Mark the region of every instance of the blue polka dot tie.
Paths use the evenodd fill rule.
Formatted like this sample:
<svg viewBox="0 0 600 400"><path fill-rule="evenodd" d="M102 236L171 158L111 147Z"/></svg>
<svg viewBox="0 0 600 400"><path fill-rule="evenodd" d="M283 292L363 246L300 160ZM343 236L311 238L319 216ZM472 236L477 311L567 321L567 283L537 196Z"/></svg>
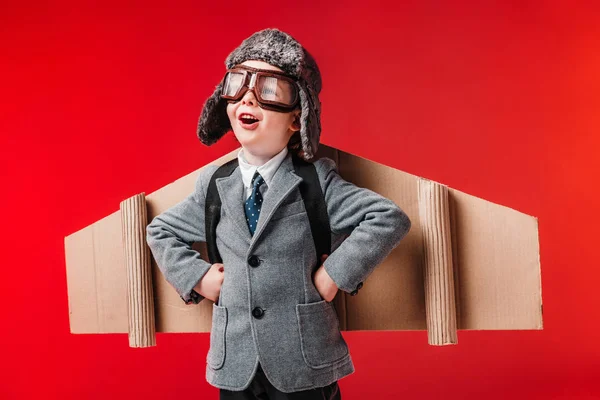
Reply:
<svg viewBox="0 0 600 400"><path fill-rule="evenodd" d="M257 224L263 200L262 195L259 189L264 182L263 178L257 171L252 178L253 189L250 196L245 202L245 211L250 232L253 235L256 229Z"/></svg>

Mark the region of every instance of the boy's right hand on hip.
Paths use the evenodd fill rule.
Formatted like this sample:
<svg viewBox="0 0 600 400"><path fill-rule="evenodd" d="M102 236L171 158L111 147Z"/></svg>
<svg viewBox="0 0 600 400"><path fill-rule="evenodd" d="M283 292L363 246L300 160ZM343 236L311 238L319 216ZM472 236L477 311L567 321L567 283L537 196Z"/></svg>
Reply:
<svg viewBox="0 0 600 400"><path fill-rule="evenodd" d="M221 289L224 277L224 265L221 263L216 263L211 265L211 267L208 271L194 288L199 294L215 302L219 296Z"/></svg>

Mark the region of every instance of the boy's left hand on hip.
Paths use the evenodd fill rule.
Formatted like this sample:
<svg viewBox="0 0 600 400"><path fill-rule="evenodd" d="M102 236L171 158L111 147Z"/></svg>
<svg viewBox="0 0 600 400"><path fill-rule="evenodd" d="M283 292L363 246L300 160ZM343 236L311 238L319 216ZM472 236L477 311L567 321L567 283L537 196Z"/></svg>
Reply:
<svg viewBox="0 0 600 400"><path fill-rule="evenodd" d="M325 301L331 302L335 296L338 290L338 288L336 284L326 271L323 264L315 271L313 278L315 286L317 290ZM327 254L323 254L321 262L323 263L328 256Z"/></svg>

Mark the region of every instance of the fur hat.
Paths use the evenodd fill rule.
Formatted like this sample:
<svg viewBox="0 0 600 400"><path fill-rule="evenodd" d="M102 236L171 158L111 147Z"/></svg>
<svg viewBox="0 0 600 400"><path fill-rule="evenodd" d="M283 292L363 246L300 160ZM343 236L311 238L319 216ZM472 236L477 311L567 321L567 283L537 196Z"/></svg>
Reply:
<svg viewBox="0 0 600 400"><path fill-rule="evenodd" d="M274 28L269 28L257 32L242 42L240 46L231 52L224 63L228 69L247 60L259 60L278 67L286 73L296 77L300 101L301 112L300 117L300 134L303 157L307 162L313 158L317 151L319 143L321 128L320 119L321 105L318 95L321 90L322 83L319 69L313 57L290 35ZM205 101L198 123L197 134L202 143L206 145L212 145L232 128L226 111L227 101L221 98L222 82L216 86L215 92Z"/></svg>

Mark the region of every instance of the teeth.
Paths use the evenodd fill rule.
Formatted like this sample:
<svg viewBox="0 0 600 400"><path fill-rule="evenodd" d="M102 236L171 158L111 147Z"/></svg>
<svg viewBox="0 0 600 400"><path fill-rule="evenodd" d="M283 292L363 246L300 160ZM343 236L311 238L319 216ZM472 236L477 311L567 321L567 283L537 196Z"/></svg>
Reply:
<svg viewBox="0 0 600 400"><path fill-rule="evenodd" d="M258 119L247 114L245 114L241 116L240 119L247 119L251 120L258 121Z"/></svg>

